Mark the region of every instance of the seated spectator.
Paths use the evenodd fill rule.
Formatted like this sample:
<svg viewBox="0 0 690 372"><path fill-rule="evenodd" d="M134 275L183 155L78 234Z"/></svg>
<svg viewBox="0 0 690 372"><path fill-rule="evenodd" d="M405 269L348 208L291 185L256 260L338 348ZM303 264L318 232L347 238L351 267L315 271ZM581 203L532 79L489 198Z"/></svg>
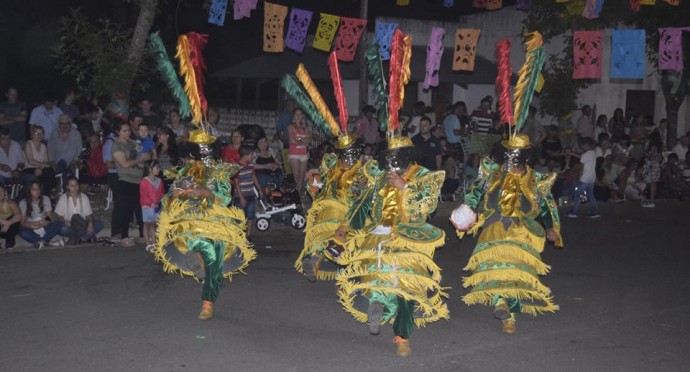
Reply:
<svg viewBox="0 0 690 372"><path fill-rule="evenodd" d="M55 208L55 212L59 219L64 224L59 234L69 238L68 245L75 245L84 242L95 242L96 236L103 228L103 223L95 219L88 195L80 192L80 187L78 179L70 176L67 180L67 191L60 196Z"/></svg>
<svg viewBox="0 0 690 372"><path fill-rule="evenodd" d="M610 141L608 140L607 136L603 135L601 139L599 139L598 144L595 148L595 154L597 158L610 158L612 154Z"/></svg>
<svg viewBox="0 0 690 372"><path fill-rule="evenodd" d="M71 174L79 167L79 158L82 148L82 141L80 133L72 128L70 118L66 115L61 115L58 122L59 125L58 130L53 133L48 142L48 156L51 161L55 163L56 174L63 174L67 173Z"/></svg>
<svg viewBox="0 0 690 372"><path fill-rule="evenodd" d="M80 115L80 111L78 107L75 103L77 96L75 90L70 89L65 92L65 96L63 102L59 104L59 108L62 112L70 117L70 120L76 120Z"/></svg>
<svg viewBox="0 0 690 372"><path fill-rule="evenodd" d="M231 143L223 147L221 154L221 159L228 163L238 163L240 158L239 149L242 145L244 139L239 130L233 130L231 134Z"/></svg>
<svg viewBox="0 0 690 372"><path fill-rule="evenodd" d="M31 176L21 173L25 166L23 152L20 145L10 138L10 131L5 127L0 127L0 184L24 184Z"/></svg>
<svg viewBox="0 0 690 372"><path fill-rule="evenodd" d="M613 156L609 166L606 171L605 180L609 186L609 188L611 191L611 197L610 199L614 202L619 202L623 201L623 197L622 190L620 190L618 186L618 182L619 178L626 168L627 157L622 154L618 154Z"/></svg>
<svg viewBox="0 0 690 372"><path fill-rule="evenodd" d="M16 202L8 197L6 189L0 185L0 238L5 238L5 246L8 250L14 248L16 241L16 235L18 234L20 225L19 224L22 218L22 214Z"/></svg>
<svg viewBox="0 0 690 372"><path fill-rule="evenodd" d="M49 162L47 146L43 142L44 130L41 126L33 125L30 130L30 140L25 143L24 148L24 152L26 163L23 173L28 175L37 177L42 186L43 191L47 196L56 186L55 173L51 163Z"/></svg>
<svg viewBox="0 0 690 372"><path fill-rule="evenodd" d="M103 157L103 144L100 143L100 138L96 135L91 135L88 139L86 145L80 155L80 179L83 193L89 185L107 185L108 164Z"/></svg>
<svg viewBox="0 0 690 372"><path fill-rule="evenodd" d="M34 181L27 185L26 197L19 202L19 208L21 212L21 227L19 234L24 240L32 244L35 249L43 249L47 243L53 246L64 246L64 241L58 235L62 229L63 225L61 221L51 221L52 204L48 196L42 195L41 187L39 182Z"/></svg>
<svg viewBox="0 0 690 372"><path fill-rule="evenodd" d="M558 134L558 126L551 126L547 127L546 133L546 137L541 145L541 156L548 162L549 159L553 159L560 164L561 168L565 168L565 158L563 152L563 148L560 141Z"/></svg>
<svg viewBox="0 0 690 372"><path fill-rule="evenodd" d="M254 167L256 171L256 174L261 190L265 190L269 183L273 184L275 188L280 189L282 185L283 176L280 163L278 158L268 146L268 141L266 137L262 137L258 139L257 146L258 148L254 155Z"/></svg>
<svg viewBox="0 0 690 372"><path fill-rule="evenodd" d="M623 200L641 200L646 187L646 185L642 178L642 168L640 164L637 160L630 158L627 163L625 169L619 177L617 186L619 195L619 198L621 192Z"/></svg>
<svg viewBox="0 0 690 372"><path fill-rule="evenodd" d="M59 117L64 113L57 107L55 107L55 101L50 94L46 94L42 105L35 107L31 112L29 120L29 124L33 125L37 125L43 128L46 138L51 138L52 134L58 127Z"/></svg>
<svg viewBox="0 0 690 372"><path fill-rule="evenodd" d="M632 152L632 145L630 144L631 140L629 136L624 135L619 138L618 142L614 144L613 148L613 152L615 155L620 154L628 158Z"/></svg>
<svg viewBox="0 0 690 372"><path fill-rule="evenodd" d="M464 178L466 187L468 187L474 183L478 176L480 164L481 156L477 153L471 153L468 160L466 164L464 171Z"/></svg>
<svg viewBox="0 0 690 372"><path fill-rule="evenodd" d="M456 178L456 169L457 163L455 155L456 155L449 145L446 136L439 136L439 142L441 146L442 162L443 169L446 171L446 175L450 178ZM439 126L434 127L439 129Z"/></svg>
<svg viewBox="0 0 690 372"><path fill-rule="evenodd" d="M141 157L147 155L149 159L156 159L155 145L153 140L149 134L150 132L147 123L141 123L137 129L136 136L137 145L138 157Z"/></svg>
<svg viewBox="0 0 690 372"><path fill-rule="evenodd" d="M665 194L671 197L675 197L683 199L690 199L690 183L684 179L682 172L679 166L678 154L672 153L668 155L668 159L662 172L661 184L661 188L664 193Z"/></svg>

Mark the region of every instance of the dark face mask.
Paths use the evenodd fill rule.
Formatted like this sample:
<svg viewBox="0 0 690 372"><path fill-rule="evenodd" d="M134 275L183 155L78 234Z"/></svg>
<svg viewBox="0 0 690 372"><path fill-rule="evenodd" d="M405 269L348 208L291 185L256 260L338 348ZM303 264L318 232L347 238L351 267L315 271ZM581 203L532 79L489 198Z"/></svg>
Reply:
<svg viewBox="0 0 690 372"><path fill-rule="evenodd" d="M360 156L361 152L360 147L356 146L352 146L350 147L339 151L339 158L345 162L349 166L353 166L358 160Z"/></svg>

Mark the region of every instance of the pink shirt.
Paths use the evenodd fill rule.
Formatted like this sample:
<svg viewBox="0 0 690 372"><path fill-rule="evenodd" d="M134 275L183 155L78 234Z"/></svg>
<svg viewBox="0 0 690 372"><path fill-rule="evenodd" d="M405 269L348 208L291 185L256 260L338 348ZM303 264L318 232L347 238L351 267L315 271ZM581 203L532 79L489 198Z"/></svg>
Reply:
<svg viewBox="0 0 690 372"><path fill-rule="evenodd" d="M143 207L158 207L162 198L164 194L164 190L163 183L161 179L156 176L152 182L148 177L144 177L140 182L139 186L140 192L140 205Z"/></svg>
<svg viewBox="0 0 690 372"><path fill-rule="evenodd" d="M378 128L379 124L376 119L368 120L366 116L362 116L356 123L356 131L359 136L362 137L365 144L374 144L378 143L380 139L379 130Z"/></svg>
<svg viewBox="0 0 690 372"><path fill-rule="evenodd" d="M307 155L307 149L306 145L302 145L290 143L289 145L288 154L291 155ZM296 127L294 129L295 137L298 139L306 137L307 135L306 129L300 129Z"/></svg>

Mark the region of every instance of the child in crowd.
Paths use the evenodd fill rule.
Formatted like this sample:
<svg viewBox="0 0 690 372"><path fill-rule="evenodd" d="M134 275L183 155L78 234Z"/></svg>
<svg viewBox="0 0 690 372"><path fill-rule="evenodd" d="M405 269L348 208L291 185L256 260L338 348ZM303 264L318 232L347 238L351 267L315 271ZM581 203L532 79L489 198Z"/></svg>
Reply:
<svg viewBox="0 0 690 372"><path fill-rule="evenodd" d="M663 162L663 157L659 152L658 146L655 144L650 144L644 160L643 173L644 182L646 183L649 191L649 196L648 200L643 199L642 203L642 207L649 208L654 208L656 204L654 204L658 182L661 174L661 165Z"/></svg>
<svg viewBox="0 0 690 372"><path fill-rule="evenodd" d="M155 149L155 144L149 133L148 127L145 123L141 123L138 128L136 134L136 140L138 144L137 149L139 158L146 154L150 154L152 159L156 158Z"/></svg>
<svg viewBox="0 0 690 372"><path fill-rule="evenodd" d="M142 208L142 214L144 225L143 234L147 245L146 252L153 253L155 246L157 221L160 210L160 202L164 194L164 187L163 182L158 176L160 172L160 165L156 160L152 160L145 165L144 170L145 177L141 180L139 185L140 199L140 204Z"/></svg>
<svg viewBox="0 0 690 372"><path fill-rule="evenodd" d="M252 239L251 236L252 228L255 218L255 210L257 191L260 198L262 194L261 188L255 173L254 165L252 161L254 154L254 148L243 144L239 149L239 162L240 168L237 174L233 180L235 193L234 204L243 209L247 220L246 231L247 238L251 243Z"/></svg>
<svg viewBox="0 0 690 372"><path fill-rule="evenodd" d="M580 156L580 161L577 166L580 171L580 176L575 191L573 206L567 216L571 218L577 218L577 212L581 203L590 202L590 209L589 218L599 218L600 216L598 212L596 199L594 195L594 184L596 180L596 155L594 150L595 142L592 138L583 138L580 142L582 153Z"/></svg>

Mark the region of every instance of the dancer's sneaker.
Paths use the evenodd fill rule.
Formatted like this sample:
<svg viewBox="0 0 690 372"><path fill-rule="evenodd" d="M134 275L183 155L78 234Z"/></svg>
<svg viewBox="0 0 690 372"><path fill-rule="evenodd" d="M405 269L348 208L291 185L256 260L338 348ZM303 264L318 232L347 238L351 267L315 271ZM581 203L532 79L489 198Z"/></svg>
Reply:
<svg viewBox="0 0 690 372"><path fill-rule="evenodd" d="M514 334L516 331L516 319L514 314L510 314L512 315L507 319L502 320L502 332L506 334Z"/></svg>
<svg viewBox="0 0 690 372"><path fill-rule="evenodd" d="M572 218L578 218L578 215L575 213L571 211L566 214L567 217Z"/></svg>
<svg viewBox="0 0 690 372"><path fill-rule="evenodd" d="M396 336L393 340L397 347L397 351L396 352L398 356L405 357L409 356L411 353L411 347L409 343L409 340L403 338L399 336Z"/></svg>
<svg viewBox="0 0 690 372"><path fill-rule="evenodd" d="M369 331L371 335L378 335L380 332L381 320L383 313L384 308L383 303L376 301L370 301L367 313L368 317L368 325Z"/></svg>
<svg viewBox="0 0 690 372"><path fill-rule="evenodd" d="M213 317L214 309L214 303L210 301L203 301L202 305L202 309L199 315L199 319L202 320L208 320Z"/></svg>
<svg viewBox="0 0 690 372"><path fill-rule="evenodd" d="M504 298L499 298L495 306L494 312L494 318L504 320L510 318L511 314L510 313L509 307Z"/></svg>

